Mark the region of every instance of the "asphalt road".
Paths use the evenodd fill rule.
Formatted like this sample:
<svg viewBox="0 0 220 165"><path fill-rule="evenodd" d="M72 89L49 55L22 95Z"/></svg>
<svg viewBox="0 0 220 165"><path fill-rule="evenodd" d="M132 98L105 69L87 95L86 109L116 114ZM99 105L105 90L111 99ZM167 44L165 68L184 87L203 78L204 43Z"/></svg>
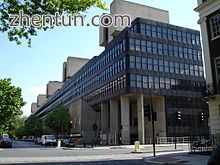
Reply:
<svg viewBox="0 0 220 165"><path fill-rule="evenodd" d="M70 162L72 163L67 162L51 163L22 163L22 165L151 165L146 163L142 160L112 160L110 161L102 161L86 162ZM21 165L20 163L19 165Z"/></svg>
<svg viewBox="0 0 220 165"><path fill-rule="evenodd" d="M104 165L102 164L111 165L147 165L142 159L146 154L134 154L130 153L135 149L130 148L104 149L82 148L75 148L67 149L52 147L46 147L39 145L35 145L34 143L30 142L17 141L13 141L13 148L5 149L0 149L0 164L19 164L30 165L28 164L50 165L54 164L56 165L60 164L75 165Z"/></svg>

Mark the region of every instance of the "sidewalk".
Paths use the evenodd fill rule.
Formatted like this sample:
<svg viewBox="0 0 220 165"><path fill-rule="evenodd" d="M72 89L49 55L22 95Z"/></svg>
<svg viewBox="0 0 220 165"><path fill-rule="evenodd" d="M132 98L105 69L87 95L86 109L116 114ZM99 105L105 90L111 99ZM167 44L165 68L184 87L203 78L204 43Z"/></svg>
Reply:
<svg viewBox="0 0 220 165"><path fill-rule="evenodd" d="M133 149L136 147L133 145L122 145L118 146L120 145L114 146L110 146L111 145L107 146L97 146L92 148L97 149ZM173 147L174 149L174 144L156 144L156 148L157 146L158 148L160 147L164 148L163 147L167 148L165 147ZM152 146L152 144L149 144L145 145L140 145L140 149L151 148ZM186 146L184 147L188 147L188 144L184 143L180 144L178 144L178 148L179 146L180 148ZM91 145L87 145L87 147L91 147Z"/></svg>
<svg viewBox="0 0 220 165"><path fill-rule="evenodd" d="M148 163L153 164L176 165L207 165L207 164L209 157L210 156L205 155L193 154L189 154L185 152L183 153L178 153L162 155L159 155L155 157L144 157L143 160Z"/></svg>

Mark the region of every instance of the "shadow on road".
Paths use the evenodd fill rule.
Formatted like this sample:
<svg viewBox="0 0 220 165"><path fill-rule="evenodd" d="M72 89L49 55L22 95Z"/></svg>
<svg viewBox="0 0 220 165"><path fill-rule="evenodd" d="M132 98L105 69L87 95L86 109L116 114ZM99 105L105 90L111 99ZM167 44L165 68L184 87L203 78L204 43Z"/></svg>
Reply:
<svg viewBox="0 0 220 165"><path fill-rule="evenodd" d="M37 145L33 142L23 141L13 141L12 144L12 148L52 148L53 147L54 149L54 146L50 146L46 147L41 145Z"/></svg>
<svg viewBox="0 0 220 165"><path fill-rule="evenodd" d="M140 159L136 160L111 160L101 161L97 161L81 162L64 162L54 163L56 162L50 163L28 163L16 164L19 165L151 165L147 163L142 160L138 160Z"/></svg>

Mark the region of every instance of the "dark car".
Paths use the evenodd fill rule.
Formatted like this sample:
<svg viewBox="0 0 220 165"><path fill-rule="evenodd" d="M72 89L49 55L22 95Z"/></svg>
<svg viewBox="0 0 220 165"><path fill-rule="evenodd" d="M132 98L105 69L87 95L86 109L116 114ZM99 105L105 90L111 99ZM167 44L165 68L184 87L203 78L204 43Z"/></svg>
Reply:
<svg viewBox="0 0 220 165"><path fill-rule="evenodd" d="M70 145L70 141L67 139L62 139L61 142L61 146L64 147L69 147Z"/></svg>
<svg viewBox="0 0 220 165"><path fill-rule="evenodd" d="M61 146L64 147L74 147L75 145L71 142L69 141L71 140L66 139L62 139L61 142Z"/></svg>
<svg viewBox="0 0 220 165"><path fill-rule="evenodd" d="M35 144L41 144L41 138L40 137L36 137L34 140Z"/></svg>
<svg viewBox="0 0 220 165"><path fill-rule="evenodd" d="M10 138L8 137L3 137L0 141L0 147L3 148L12 148L12 142Z"/></svg>

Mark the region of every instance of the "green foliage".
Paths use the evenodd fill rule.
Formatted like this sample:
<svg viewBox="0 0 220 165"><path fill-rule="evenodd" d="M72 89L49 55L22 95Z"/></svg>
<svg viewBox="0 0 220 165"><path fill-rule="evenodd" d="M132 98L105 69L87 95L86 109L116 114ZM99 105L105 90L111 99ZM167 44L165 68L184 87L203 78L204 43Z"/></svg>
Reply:
<svg viewBox="0 0 220 165"><path fill-rule="evenodd" d="M36 136L41 136L43 132L42 126L42 122L41 119L36 116L36 115L33 114L29 116L25 122L24 127L22 131L23 135L28 136L33 136L38 137Z"/></svg>
<svg viewBox="0 0 220 165"><path fill-rule="evenodd" d="M13 137L22 137L23 135L23 130L25 122L27 118L26 116L16 116L16 117L13 123L11 129L7 132Z"/></svg>
<svg viewBox="0 0 220 165"><path fill-rule="evenodd" d="M20 139L24 136L33 136L38 137L42 135L43 134L42 123L41 119L40 119L36 116L32 114L27 118L26 116L22 117L20 116L16 117L15 124L14 122L14 126L9 132L9 134L17 138L21 138Z"/></svg>
<svg viewBox="0 0 220 165"><path fill-rule="evenodd" d="M61 134L62 136L69 131L69 123L71 119L70 115L67 108L66 108L62 106L58 106L54 108L53 108L51 112L46 116L45 122L46 126L47 126L52 130L55 135Z"/></svg>
<svg viewBox="0 0 220 165"><path fill-rule="evenodd" d="M31 37L37 35L37 31L40 30L46 30L49 28L37 27L39 28L29 27L10 27L9 24L9 18L10 14L18 14L19 10L23 10L25 14L32 16L32 15L37 14L41 15L45 14L50 14L54 15L56 11L57 12L61 14L67 14L71 15L86 11L88 9L93 6L103 9L107 9L105 7L105 3L101 0L3 0L3 1L0 5L0 32L7 32L9 41L14 41L18 44L21 44L22 39L24 39L28 40L28 45L31 46Z"/></svg>
<svg viewBox="0 0 220 165"><path fill-rule="evenodd" d="M25 103L22 97L21 90L21 88L13 86L11 83L11 79L1 79L0 82L0 132L10 130L13 126L13 124L17 116L22 114L21 107L25 105Z"/></svg>

